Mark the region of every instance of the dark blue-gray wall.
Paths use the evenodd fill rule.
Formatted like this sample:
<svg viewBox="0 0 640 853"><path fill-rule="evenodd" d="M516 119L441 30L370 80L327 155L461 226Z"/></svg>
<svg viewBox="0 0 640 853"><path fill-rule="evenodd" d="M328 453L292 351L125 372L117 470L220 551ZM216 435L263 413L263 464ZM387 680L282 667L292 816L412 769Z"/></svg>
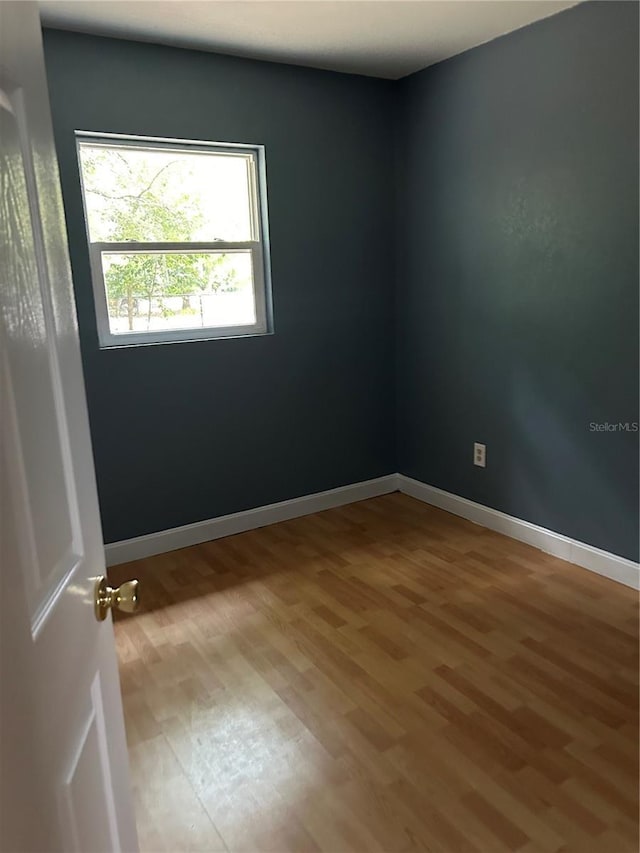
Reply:
<svg viewBox="0 0 640 853"><path fill-rule="evenodd" d="M638 432L591 431L590 424L638 422L638 5L630 2L586 3L402 80L397 153L400 172L398 234L397 321L398 462L401 473L625 557L638 559ZM473 441L487 444L487 469L471 465Z"/></svg>
<svg viewBox="0 0 640 853"><path fill-rule="evenodd" d="M105 539L113 541L397 471L625 557L638 558L638 432L591 431L590 424L638 421L638 6L632 2L585 3L395 83L155 46L48 31L45 46L75 280L87 390ZM268 337L99 351L97 342L73 134L75 129L266 144L276 334ZM472 465L472 442L487 443L488 468Z"/></svg>
<svg viewBox="0 0 640 853"><path fill-rule="evenodd" d="M68 227L92 435L105 541L115 541L395 472L393 429L393 340L389 330L393 306L393 213L391 96L390 82L152 45L45 30L46 61ZM74 140L75 129L131 134L264 144L266 149L275 335L99 351Z"/></svg>

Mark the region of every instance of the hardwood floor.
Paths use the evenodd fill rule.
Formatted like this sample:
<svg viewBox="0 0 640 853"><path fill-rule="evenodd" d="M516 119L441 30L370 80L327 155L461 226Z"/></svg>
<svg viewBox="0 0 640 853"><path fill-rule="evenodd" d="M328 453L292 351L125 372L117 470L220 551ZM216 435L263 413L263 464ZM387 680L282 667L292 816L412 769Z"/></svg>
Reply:
<svg viewBox="0 0 640 853"><path fill-rule="evenodd" d="M142 851L229 851L233 853L327 853L424 850L439 853L569 853L620 853L638 850L638 598L635 591L397 493L111 569L112 582L137 576L143 583L144 613L116 621L116 632L141 847Z"/></svg>

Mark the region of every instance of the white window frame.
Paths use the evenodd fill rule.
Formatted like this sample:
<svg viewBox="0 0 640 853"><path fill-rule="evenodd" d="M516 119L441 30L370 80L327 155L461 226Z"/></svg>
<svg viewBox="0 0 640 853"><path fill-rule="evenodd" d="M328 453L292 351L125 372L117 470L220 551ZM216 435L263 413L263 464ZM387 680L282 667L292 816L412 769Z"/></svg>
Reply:
<svg viewBox="0 0 640 853"><path fill-rule="evenodd" d="M271 322L270 273L265 158L264 146L146 137L83 131L75 131L76 147L81 186L99 342L100 349L271 334ZM179 151L234 154L250 157L253 167L250 171L249 182L251 226L251 240L232 242L215 241L205 242L92 242L90 238L86 198L79 145L86 142L137 149L158 148L167 151ZM252 324L227 326L211 326L180 329L124 332L116 334L110 330L106 289L103 272L102 257L103 253L134 254L196 254L224 252L228 254L248 250L251 254L255 311L256 321Z"/></svg>

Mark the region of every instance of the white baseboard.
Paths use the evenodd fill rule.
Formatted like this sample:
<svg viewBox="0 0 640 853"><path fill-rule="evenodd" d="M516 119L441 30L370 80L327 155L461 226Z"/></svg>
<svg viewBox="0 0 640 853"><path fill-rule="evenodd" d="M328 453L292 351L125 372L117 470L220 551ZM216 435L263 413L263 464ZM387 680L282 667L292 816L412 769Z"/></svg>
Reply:
<svg viewBox="0 0 640 853"><path fill-rule="evenodd" d="M321 511L397 491L398 487L397 475L391 474L382 477L252 509L108 544L105 546L106 564L111 566L175 550L208 541L228 536Z"/></svg>
<svg viewBox="0 0 640 853"><path fill-rule="evenodd" d="M543 551L636 589L640 589L640 566L634 562L437 488L400 474L391 475L293 499L109 544L105 548L107 567L167 552L340 506L397 491L520 541L524 542Z"/></svg>
<svg viewBox="0 0 640 853"><path fill-rule="evenodd" d="M439 489L403 475L397 475L397 488L403 493L517 540L524 542L552 555L585 568L635 589L640 588L640 565L634 562L493 509Z"/></svg>

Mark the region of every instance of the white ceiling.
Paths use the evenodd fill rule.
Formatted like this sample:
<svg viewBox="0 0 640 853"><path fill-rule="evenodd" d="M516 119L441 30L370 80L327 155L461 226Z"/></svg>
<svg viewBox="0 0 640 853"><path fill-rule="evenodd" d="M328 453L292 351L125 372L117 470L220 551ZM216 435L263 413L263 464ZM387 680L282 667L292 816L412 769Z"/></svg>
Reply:
<svg viewBox="0 0 640 853"><path fill-rule="evenodd" d="M238 0L234 2L211 0L39 0L43 23L52 27L160 43L340 71L397 79L535 21L575 5L577 1L529 0L356 0Z"/></svg>

